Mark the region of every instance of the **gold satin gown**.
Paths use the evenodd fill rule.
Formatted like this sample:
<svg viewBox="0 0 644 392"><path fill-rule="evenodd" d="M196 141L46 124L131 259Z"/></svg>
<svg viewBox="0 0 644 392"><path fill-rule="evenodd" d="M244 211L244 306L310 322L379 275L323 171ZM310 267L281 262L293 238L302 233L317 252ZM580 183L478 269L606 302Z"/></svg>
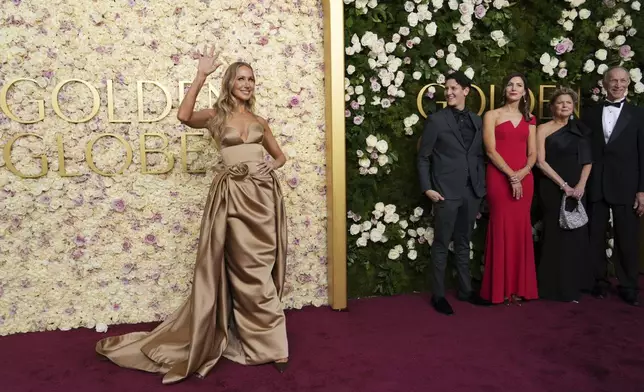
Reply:
<svg viewBox="0 0 644 392"><path fill-rule="evenodd" d="M257 164L263 161L264 153L262 145L264 130L261 124L252 121L248 127L247 141L243 140L239 131L232 127L225 127L221 140L222 163L210 189L203 215L191 294L184 304L151 332L138 332L106 338L97 343L96 351L119 366L164 374L163 383L168 384L180 381L194 373L201 377L205 376L223 356L237 363L253 365L267 363L288 357L288 346L284 313L281 302L284 283L287 239L286 219L281 189L276 174L261 175L257 170Z"/></svg>

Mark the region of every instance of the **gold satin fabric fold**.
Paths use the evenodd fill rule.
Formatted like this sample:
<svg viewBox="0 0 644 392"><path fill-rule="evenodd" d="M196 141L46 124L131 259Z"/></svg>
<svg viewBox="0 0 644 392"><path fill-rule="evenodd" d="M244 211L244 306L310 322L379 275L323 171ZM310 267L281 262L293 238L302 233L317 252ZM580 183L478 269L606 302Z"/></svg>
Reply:
<svg viewBox="0 0 644 392"><path fill-rule="evenodd" d="M251 126L249 130L249 142L245 143L232 135L222 139L222 156L225 164L220 165L209 192L202 221L191 294L183 305L151 332L138 332L106 338L97 343L96 351L119 366L164 374L163 384L179 382L195 372L204 378L222 356L239 363L252 365L267 363L289 356L284 312L280 301L284 284L287 240L286 218L281 188L275 174L259 175L256 165L264 158L261 143L263 135L257 127ZM229 128L226 132L231 133L235 128Z"/></svg>

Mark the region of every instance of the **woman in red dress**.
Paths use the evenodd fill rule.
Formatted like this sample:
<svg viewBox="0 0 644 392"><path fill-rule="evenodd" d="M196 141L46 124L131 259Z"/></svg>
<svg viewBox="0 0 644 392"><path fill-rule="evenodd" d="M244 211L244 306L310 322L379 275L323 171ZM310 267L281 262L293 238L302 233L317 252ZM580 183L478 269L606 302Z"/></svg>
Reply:
<svg viewBox="0 0 644 392"><path fill-rule="evenodd" d="M483 132L485 148L490 161L486 171L487 193L490 215L486 241L485 266L481 291L481 297L494 303L519 304L522 299L528 300L538 298L538 294L530 212L533 195L534 183L531 171L537 160L536 135L536 118L530 114L531 101L526 79L522 74L514 73L505 78L504 87L503 107L487 112L484 117Z"/></svg>

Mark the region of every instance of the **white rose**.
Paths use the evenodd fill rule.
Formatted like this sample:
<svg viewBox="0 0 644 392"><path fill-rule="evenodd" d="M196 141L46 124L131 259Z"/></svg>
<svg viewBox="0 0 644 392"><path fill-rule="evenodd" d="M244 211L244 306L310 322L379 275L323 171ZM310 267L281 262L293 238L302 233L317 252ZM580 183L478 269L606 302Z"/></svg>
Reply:
<svg viewBox="0 0 644 392"><path fill-rule="evenodd" d="M424 211L422 207L416 207L413 211L413 215L417 217L423 216L422 215Z"/></svg>
<svg viewBox="0 0 644 392"><path fill-rule="evenodd" d="M368 221L368 220L362 223L361 231L367 231L371 230L372 226L372 225L371 221Z"/></svg>
<svg viewBox="0 0 644 392"><path fill-rule="evenodd" d="M606 60L607 56L607 51L604 49L600 49L595 52L595 56L598 60L602 61Z"/></svg>
<svg viewBox="0 0 644 392"><path fill-rule="evenodd" d="M370 166L371 162L369 158L367 157L361 157L358 162L359 166L363 168L367 168Z"/></svg>
<svg viewBox="0 0 644 392"><path fill-rule="evenodd" d="M439 58L443 58L444 56L444 51L441 49L440 49L436 51L435 55Z"/></svg>
<svg viewBox="0 0 644 392"><path fill-rule="evenodd" d="M504 35L503 31L499 30L495 30L490 33L491 38L495 41L496 41L504 36Z"/></svg>
<svg viewBox="0 0 644 392"><path fill-rule="evenodd" d="M436 59L432 57L428 61L429 66L433 68L434 67L435 67L438 62Z"/></svg>
<svg viewBox="0 0 644 392"><path fill-rule="evenodd" d="M631 5L631 7L633 10L640 11L641 5L639 1L634 1Z"/></svg>
<svg viewBox="0 0 644 392"><path fill-rule="evenodd" d="M396 48L396 43L390 42L386 44L385 45L385 49L387 53L392 53Z"/></svg>
<svg viewBox="0 0 644 392"><path fill-rule="evenodd" d="M638 68L634 68L629 71L629 73L631 80L635 83L640 82L642 79L642 73L640 69Z"/></svg>
<svg viewBox="0 0 644 392"><path fill-rule="evenodd" d="M349 231L351 235L356 235L361 232L362 225L352 224Z"/></svg>
<svg viewBox="0 0 644 392"><path fill-rule="evenodd" d="M600 64L597 68L597 73L601 75L603 75L608 68L609 67L605 64Z"/></svg>
<svg viewBox="0 0 644 392"><path fill-rule="evenodd" d="M626 39L624 35L619 35L614 38L615 45L619 46L623 45L626 41Z"/></svg>
<svg viewBox="0 0 644 392"><path fill-rule="evenodd" d="M419 21L418 14L416 13L410 13L407 19L409 26L413 27L417 26L417 25Z"/></svg>
<svg viewBox="0 0 644 392"><path fill-rule="evenodd" d="M592 12L587 9L583 9L579 11L579 16L581 20L584 20L589 18Z"/></svg>
<svg viewBox="0 0 644 392"><path fill-rule="evenodd" d="M407 257L411 260L415 260L417 257L417 251L412 249L412 250L409 251Z"/></svg>
<svg viewBox="0 0 644 392"><path fill-rule="evenodd" d="M636 35L637 31L635 28L630 28L627 32L627 33L629 36L633 36Z"/></svg>
<svg viewBox="0 0 644 392"><path fill-rule="evenodd" d="M547 53L543 53L540 58L540 64L544 66L549 64L550 62L550 55Z"/></svg>
<svg viewBox="0 0 644 392"><path fill-rule="evenodd" d="M422 73L418 71L417 71L413 73L412 76L414 80L418 80L422 77Z"/></svg>
<svg viewBox="0 0 644 392"><path fill-rule="evenodd" d="M638 94L640 94L644 92L644 83L640 82L636 82L634 86L634 92Z"/></svg>
<svg viewBox="0 0 644 392"><path fill-rule="evenodd" d="M469 79L473 79L475 73L473 69L470 67L468 67L464 72L464 73Z"/></svg>
<svg viewBox="0 0 644 392"><path fill-rule="evenodd" d="M426 24L425 30L428 36L431 37L435 36L437 32L437 24L434 22L432 22L427 25Z"/></svg>
<svg viewBox="0 0 644 392"><path fill-rule="evenodd" d="M402 26L404 27L400 27L399 32L400 35L405 36L409 35L410 31L409 27Z"/></svg>
<svg viewBox="0 0 644 392"><path fill-rule="evenodd" d="M108 328L108 326L104 323L97 323L95 327L96 332L103 333L107 332Z"/></svg>
<svg viewBox="0 0 644 392"><path fill-rule="evenodd" d="M375 148L382 154L386 153L388 149L388 143L384 140L379 140L376 145Z"/></svg>
<svg viewBox="0 0 644 392"><path fill-rule="evenodd" d="M369 147L375 147L378 141L377 137L373 135L369 135L366 139L366 145Z"/></svg>
<svg viewBox="0 0 644 392"><path fill-rule="evenodd" d="M398 33L394 33L392 37L392 42L395 43L399 43L401 39L401 37Z"/></svg>
<svg viewBox="0 0 644 392"><path fill-rule="evenodd" d="M570 20L566 20L568 21L564 22L563 27L566 31L572 31L574 27L574 25L572 21Z"/></svg>
<svg viewBox="0 0 644 392"><path fill-rule="evenodd" d="M350 76L351 75L355 72L355 67L353 65L349 65L347 68L347 72Z"/></svg>
<svg viewBox="0 0 644 392"><path fill-rule="evenodd" d="M451 10L455 10L458 9L458 1L456 0L449 0L448 2L448 6Z"/></svg>
<svg viewBox="0 0 644 392"><path fill-rule="evenodd" d="M598 36L598 40L603 43L604 42L608 40L609 40L610 35L607 33L600 33Z"/></svg>
<svg viewBox="0 0 644 392"><path fill-rule="evenodd" d="M402 229L406 229L408 226L408 222L405 220L401 220L398 222L400 226Z"/></svg>
<svg viewBox="0 0 644 392"><path fill-rule="evenodd" d="M506 45L508 41L507 42L506 38L502 37L503 38L498 39L497 43L499 47L502 47Z"/></svg>
<svg viewBox="0 0 644 392"><path fill-rule="evenodd" d="M396 249L391 249L388 254L388 258L392 260L395 260L399 258L400 254Z"/></svg>
<svg viewBox="0 0 644 392"><path fill-rule="evenodd" d="M454 53L458 50L457 49L456 45L452 44L451 43L448 47L448 52L450 53Z"/></svg>
<svg viewBox="0 0 644 392"><path fill-rule="evenodd" d="M387 164L389 161L389 159L387 155L381 154L378 158L378 162L379 166L383 166Z"/></svg>
<svg viewBox="0 0 644 392"><path fill-rule="evenodd" d="M414 11L415 7L414 3L410 1L406 1L404 5L405 11L407 11L409 13L413 11Z"/></svg>
<svg viewBox="0 0 644 392"><path fill-rule="evenodd" d="M366 247L367 245L367 239L363 237L359 238L358 238L356 242L356 246L361 247Z"/></svg>
<svg viewBox="0 0 644 392"><path fill-rule="evenodd" d="M595 64L593 60L591 59L590 59L585 62L583 69L586 73L588 73L592 72L595 68Z"/></svg>

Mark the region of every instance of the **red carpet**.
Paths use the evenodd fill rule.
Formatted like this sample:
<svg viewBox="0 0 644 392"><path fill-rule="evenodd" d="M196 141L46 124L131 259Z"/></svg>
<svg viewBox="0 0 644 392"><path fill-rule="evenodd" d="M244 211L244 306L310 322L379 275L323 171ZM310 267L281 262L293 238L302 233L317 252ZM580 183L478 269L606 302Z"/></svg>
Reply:
<svg viewBox="0 0 644 392"><path fill-rule="evenodd" d="M272 366L244 367L223 359L204 381L193 378L172 386L163 386L159 375L119 368L110 362L99 361L93 351L95 340L107 335L88 330L21 334L0 338L0 390L7 392L96 392L205 391L250 392L274 391L377 392L391 391L402 392L465 392L469 391L570 392L639 392L644 391L644 308L629 307L614 297L601 301L586 297L579 305L537 301L514 307L475 308L468 304L452 300L456 315L449 317L438 315L430 308L426 295L408 295L351 301L348 313L338 313L326 308L309 308L288 312L287 317L291 348L291 366L285 374L279 374ZM108 335L153 328L152 324L110 327Z"/></svg>

